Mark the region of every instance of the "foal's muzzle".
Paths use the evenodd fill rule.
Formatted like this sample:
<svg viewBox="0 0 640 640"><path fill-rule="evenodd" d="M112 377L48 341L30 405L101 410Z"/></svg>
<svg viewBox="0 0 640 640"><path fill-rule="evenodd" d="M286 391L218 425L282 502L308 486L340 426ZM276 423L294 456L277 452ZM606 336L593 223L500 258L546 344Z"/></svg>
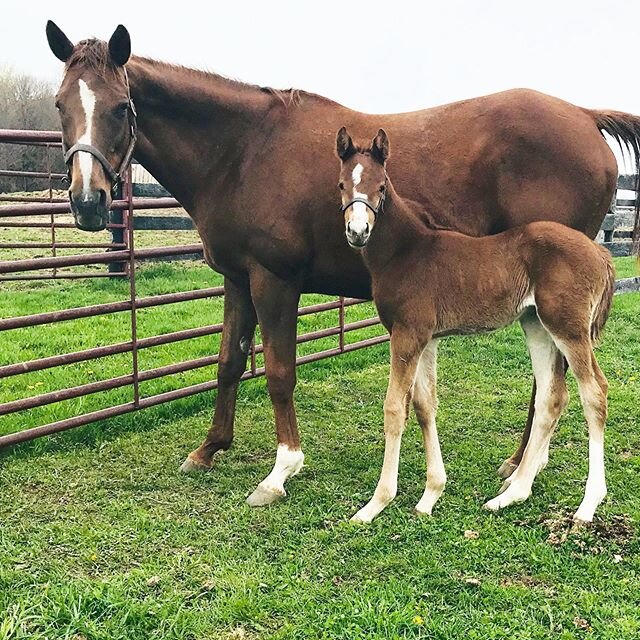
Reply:
<svg viewBox="0 0 640 640"><path fill-rule="evenodd" d="M104 189L98 189L88 192L69 192L71 207L75 220L76 226L80 229L86 231L100 231L106 228L109 213L110 197Z"/></svg>
<svg viewBox="0 0 640 640"><path fill-rule="evenodd" d="M348 222L346 228L346 236L348 243L352 248L361 249L365 247L369 239L371 231L370 225L367 223L360 229L353 229L350 222Z"/></svg>

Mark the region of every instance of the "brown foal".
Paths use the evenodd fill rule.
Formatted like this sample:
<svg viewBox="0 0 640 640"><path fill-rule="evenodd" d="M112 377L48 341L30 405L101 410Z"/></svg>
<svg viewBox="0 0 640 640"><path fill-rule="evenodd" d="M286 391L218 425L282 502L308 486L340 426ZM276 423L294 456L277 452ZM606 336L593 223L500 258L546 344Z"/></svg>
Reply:
<svg viewBox="0 0 640 640"><path fill-rule="evenodd" d="M397 195L384 169L389 154L389 140L382 128L368 147L356 146L343 126L337 135L337 152L341 160L340 187L348 244L361 251L371 276L373 296L382 322L391 335L391 369L384 409L385 452L381 476L372 498L352 519L369 522L396 496L400 445L411 399L422 430L427 462L426 489L415 510L429 515L444 489L446 478L436 427L436 354L438 338L449 335L478 333L498 329L519 320L526 337L536 382L535 415L530 438L519 466L503 486L502 493L485 504L486 509L495 510L528 499L536 473L547 463L550 437L568 401L563 356L576 377L589 432L589 471L584 498L573 518L578 521L592 521L595 510L606 494L604 462L604 428L607 412L607 382L592 351L607 318L614 290L614 269L608 252L579 232L554 222L535 222L488 237L477 238L446 230L429 228L420 222L419 210Z"/></svg>

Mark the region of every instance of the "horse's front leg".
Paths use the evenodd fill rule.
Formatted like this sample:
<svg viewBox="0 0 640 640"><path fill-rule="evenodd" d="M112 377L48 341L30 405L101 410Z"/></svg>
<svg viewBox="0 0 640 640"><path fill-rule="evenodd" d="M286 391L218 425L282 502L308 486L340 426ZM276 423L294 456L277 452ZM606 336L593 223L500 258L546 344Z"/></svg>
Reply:
<svg viewBox="0 0 640 640"><path fill-rule="evenodd" d="M371 522L397 495L397 482L401 439L408 416L409 403L419 361L421 346L415 340L413 332L394 326L391 339L391 367L388 387L384 405L384 424L385 446L383 465L380 477L372 499L351 518L355 522Z"/></svg>
<svg viewBox="0 0 640 640"><path fill-rule="evenodd" d="M249 506L261 506L269 504L286 495L284 484L288 478L298 473L303 466L304 456L301 449L293 398L296 381L296 343L297 311L300 295L300 285L296 282L285 281L258 266L251 275L251 292L261 330L268 390L273 406L278 444L275 464L271 472L247 499Z"/></svg>
<svg viewBox="0 0 640 640"><path fill-rule="evenodd" d="M214 454L220 450L226 450L232 445L236 400L239 381L246 368L247 357L254 334L256 323L256 315L248 285L243 287L233 283L229 278L225 278L224 319L217 374L218 386L215 408L212 424L205 440L200 447L190 453L182 465L180 470L187 472L211 469Z"/></svg>

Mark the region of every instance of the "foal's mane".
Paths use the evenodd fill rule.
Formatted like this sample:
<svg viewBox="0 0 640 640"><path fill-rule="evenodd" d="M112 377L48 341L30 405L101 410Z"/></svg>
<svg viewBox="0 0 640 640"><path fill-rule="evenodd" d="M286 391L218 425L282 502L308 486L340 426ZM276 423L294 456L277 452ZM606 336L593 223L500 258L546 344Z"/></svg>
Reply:
<svg viewBox="0 0 640 640"><path fill-rule="evenodd" d="M137 57L137 59L143 61L149 65L171 71L206 82L225 83L230 89L241 90L253 90L268 94L276 98L287 108L300 105L304 98L332 102L327 98L316 94L293 88L285 89L279 89L247 83L212 72L187 67L144 57ZM118 68L113 62L110 56L107 43L96 38L92 38L78 42L66 63L67 69L77 66L84 66L104 77L110 73L117 73Z"/></svg>

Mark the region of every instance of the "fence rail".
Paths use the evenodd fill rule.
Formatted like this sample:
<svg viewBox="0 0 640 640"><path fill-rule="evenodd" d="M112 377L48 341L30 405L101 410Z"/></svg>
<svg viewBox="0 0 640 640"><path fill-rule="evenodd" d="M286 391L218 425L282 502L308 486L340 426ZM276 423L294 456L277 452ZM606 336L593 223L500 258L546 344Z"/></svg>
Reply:
<svg viewBox="0 0 640 640"><path fill-rule="evenodd" d="M0 436L0 447L11 445L215 389L218 381L211 380L147 396L141 394L139 384L147 381L217 365L220 355L214 354L141 370L138 364L138 351L222 333L222 324L213 324L145 337L138 337L137 317L139 310L190 301L219 298L224 295L223 286L142 297L137 296L136 263L141 260L201 255L202 247L198 244L136 249L134 245L134 230L193 229L191 219L178 216L134 216L134 211L179 207L177 201L170 197L135 197L130 169L127 173L122 194L112 205L113 214L109 226L115 240L111 243L81 242L61 242L56 239L56 230L74 228L73 224L56 220L61 215L71 213L68 200L53 197L53 181L63 177L50 171L3 171L6 175L48 179L49 197L9 198L9 205L0 206L0 228L51 229L51 242L0 242L0 249L51 249L52 256L0 261L0 281L118 276L129 276L129 298L118 301L0 319L0 332L31 328L117 313L129 314L129 339L111 344L9 364L0 363L0 379L20 380L19 376L77 363L94 361L117 354L130 354L130 372L107 379L81 384L0 403L0 416L7 416L114 389L131 388L134 394L131 401ZM298 366L388 341L386 334L346 343L345 336L353 332L379 325L377 316L346 323L344 309L367 301L348 298L300 307L299 317L338 310L338 325L301 334L297 338L298 345L328 338L336 338L336 346L297 357ZM55 132L12 131L0 130L0 143L60 146L60 134ZM264 368L257 365L257 358L263 351L262 344L251 343L249 351L249 367L241 379L255 378L264 374ZM120 265L115 273L69 273L61 269L96 264ZM55 251L62 249L107 249L107 251L60 256ZM48 216L48 219L28 220L33 216ZM48 274L42 274L42 270L53 270ZM143 192L153 193L148 186Z"/></svg>

